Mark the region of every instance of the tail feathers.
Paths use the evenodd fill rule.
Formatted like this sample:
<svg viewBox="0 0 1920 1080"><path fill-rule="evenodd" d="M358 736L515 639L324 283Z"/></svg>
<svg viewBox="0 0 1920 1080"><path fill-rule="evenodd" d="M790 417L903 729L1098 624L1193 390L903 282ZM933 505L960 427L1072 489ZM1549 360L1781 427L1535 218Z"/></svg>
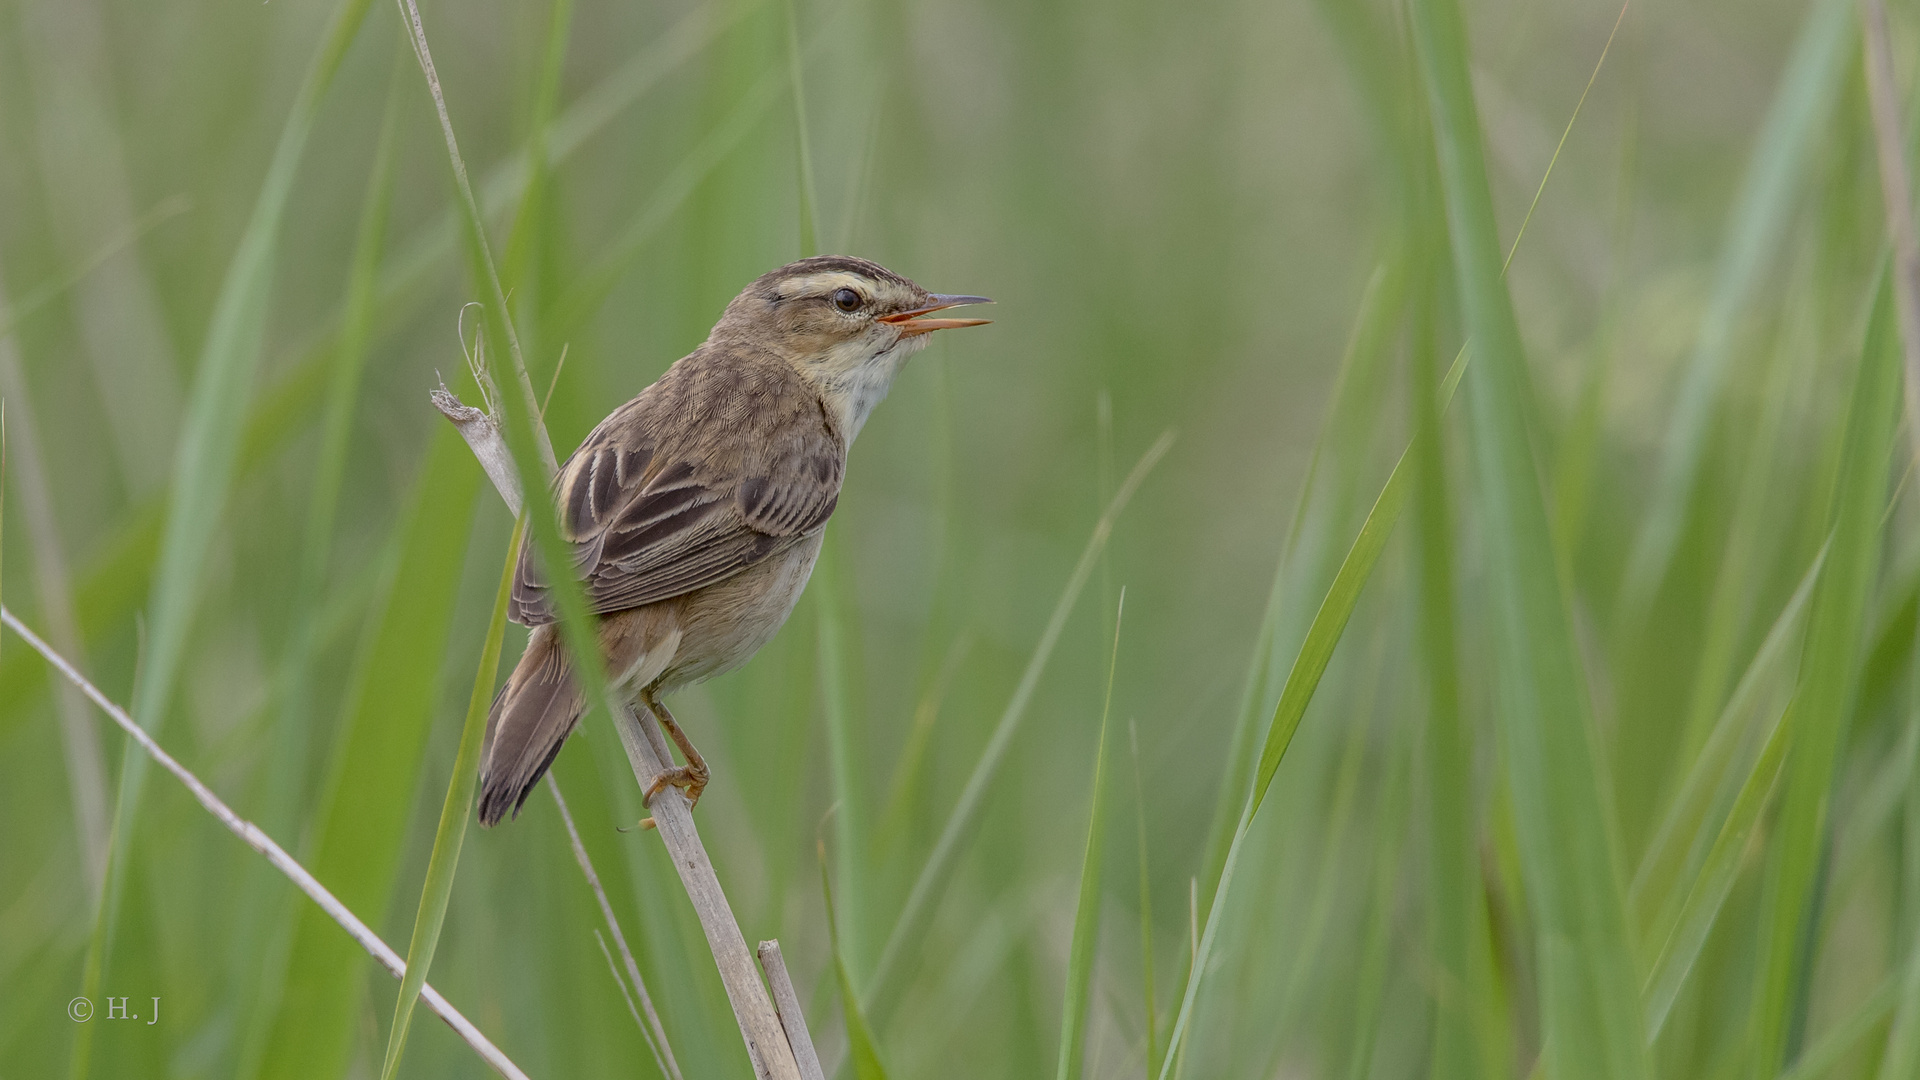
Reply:
<svg viewBox="0 0 1920 1080"><path fill-rule="evenodd" d="M491 708L480 774L479 821L489 827L510 816L516 816L522 804L552 763L583 711L584 701L571 674L570 666L555 628L549 625L536 628L520 661Z"/></svg>

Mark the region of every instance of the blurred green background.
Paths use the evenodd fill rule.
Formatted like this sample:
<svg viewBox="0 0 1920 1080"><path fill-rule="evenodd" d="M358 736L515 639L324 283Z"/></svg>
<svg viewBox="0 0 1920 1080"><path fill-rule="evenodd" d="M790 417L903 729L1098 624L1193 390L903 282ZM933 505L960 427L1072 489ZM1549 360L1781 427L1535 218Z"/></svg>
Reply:
<svg viewBox="0 0 1920 1080"><path fill-rule="evenodd" d="M746 281L813 248L868 256L932 289L995 296L994 326L942 338L909 366L858 441L822 568L788 626L749 666L672 702L715 774L696 816L748 939L780 938L830 1069L849 1046L820 881L824 850L845 963L890 1076L1507 1077L1920 1076L1920 666L1914 663L1920 550L1890 308L1869 323L1886 235L1855 10L1844 0L1654 3L1612 4L1468 0L1464 53L1392 0L1216 4L748 0L423 4L422 15L527 359L560 453L692 347ZM8 444L0 597L404 952L512 522L426 394L440 375L473 402L464 358L485 292L459 233L445 142L392 4L0 2L0 371ZM0 1077L378 1076L396 983L166 775L125 776L126 740L10 634L0 646ZM534 1077L658 1076L594 935L603 925L545 792L511 826L469 833L430 980ZM555 765L686 1076L745 1076L748 1064L694 916L643 812L604 716ZM1480 276L1447 254L1474 230L1446 155L1466 146L1487 171L1501 250L1529 223L1506 276L1525 351L1475 358L1458 403L1401 468L1412 497L1365 588L1209 915L1257 756L1301 646L1340 633L1313 617L1451 358L1491 317L1458 301ZM1520 437L1551 541L1501 526L1515 494L1484 469L1494 378L1519 388ZM1113 488L1166 430L1178 438L1126 507L1050 653L1041 640ZM879 991L881 955L971 775L986 799ZM478 1076L485 1068L445 1026L417 1015L402 1076ZM1093 904L1076 920L1116 612L1123 586ZM1434 134L1426 70L1469 72L1483 140ZM1083 1062L1058 1063L1069 985L1090 977ZM1893 4L1897 82L1911 85L1920 13ZM144 1018L71 1022L66 1003L89 988ZM1572 710L1515 708L1512 673L1530 671ZM1566 632L1501 637L1512 595ZM1202 929L1212 940L1175 1054L1167 1054ZM1013 738L997 769L975 771L1005 715ZM338 71L314 58L343 24ZM1096 947L1070 963L1075 923Z"/></svg>

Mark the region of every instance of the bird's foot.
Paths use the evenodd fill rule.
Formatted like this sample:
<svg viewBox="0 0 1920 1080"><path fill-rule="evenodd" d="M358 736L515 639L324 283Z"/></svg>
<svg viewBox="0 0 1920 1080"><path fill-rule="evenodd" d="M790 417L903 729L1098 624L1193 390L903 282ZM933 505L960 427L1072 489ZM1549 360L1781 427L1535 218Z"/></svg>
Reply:
<svg viewBox="0 0 1920 1080"><path fill-rule="evenodd" d="M661 791L668 787L677 787L685 790L690 809L696 805L711 775L703 761L692 764L668 768L655 775L643 795L643 805L650 807L652 799Z"/></svg>
<svg viewBox="0 0 1920 1080"><path fill-rule="evenodd" d="M654 776L643 793L643 805L649 808L654 797L667 787L679 787L686 792L689 812L696 805L710 777L710 772L701 760L694 765L673 767L662 771ZM654 819L650 815L635 826L638 832L658 828Z"/></svg>

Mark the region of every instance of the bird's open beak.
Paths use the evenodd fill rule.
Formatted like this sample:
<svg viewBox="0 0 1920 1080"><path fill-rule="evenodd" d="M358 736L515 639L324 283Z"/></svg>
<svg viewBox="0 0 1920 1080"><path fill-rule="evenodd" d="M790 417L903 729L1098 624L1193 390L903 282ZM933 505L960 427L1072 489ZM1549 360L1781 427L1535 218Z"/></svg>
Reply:
<svg viewBox="0 0 1920 1080"><path fill-rule="evenodd" d="M921 316L958 306L993 303L991 299L980 296L933 294L933 304L916 309L880 316L878 321L897 325L903 337L922 334L942 329L967 327L987 324L991 320L958 318L928 319Z"/></svg>

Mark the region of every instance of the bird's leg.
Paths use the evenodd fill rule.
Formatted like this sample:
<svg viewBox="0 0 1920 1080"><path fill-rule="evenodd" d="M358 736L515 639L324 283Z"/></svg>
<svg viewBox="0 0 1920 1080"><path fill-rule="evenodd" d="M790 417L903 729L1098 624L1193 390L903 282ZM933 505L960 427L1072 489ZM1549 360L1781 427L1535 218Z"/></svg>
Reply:
<svg viewBox="0 0 1920 1080"><path fill-rule="evenodd" d="M653 778L643 796L643 804L650 807L651 799L667 786L681 787L686 791L690 809L696 805L710 777L710 770L702 757L676 722L668 709L660 703L652 690L648 689L641 692L640 700L658 720L666 733L680 749L686 760L686 765L664 769Z"/></svg>

